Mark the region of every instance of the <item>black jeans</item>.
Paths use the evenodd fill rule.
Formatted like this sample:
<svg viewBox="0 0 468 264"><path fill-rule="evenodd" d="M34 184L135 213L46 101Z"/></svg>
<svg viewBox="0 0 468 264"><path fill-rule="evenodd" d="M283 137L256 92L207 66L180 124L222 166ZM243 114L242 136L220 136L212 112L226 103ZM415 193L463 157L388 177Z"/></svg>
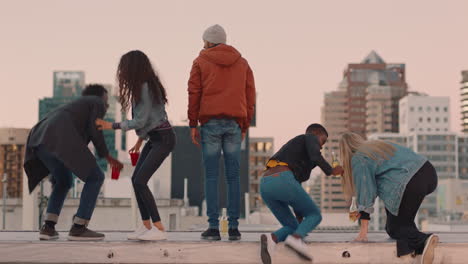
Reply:
<svg viewBox="0 0 468 264"><path fill-rule="evenodd" d="M387 216L386 231L390 237L397 240L397 253L398 257L415 252L417 254L422 254L426 239L431 235L423 233L418 230L414 221L418 210L425 197L436 189L438 180L435 168L434 168L430 162L426 162L411 179L407 185L399 208L398 216L393 215L386 209Z"/></svg>
<svg viewBox="0 0 468 264"><path fill-rule="evenodd" d="M141 216L143 221L148 220L151 218L153 222L161 221L155 200L147 184L149 180L175 147L176 139L173 129L163 130L153 131L149 132L149 140L145 145L141 153L132 177L132 182Z"/></svg>

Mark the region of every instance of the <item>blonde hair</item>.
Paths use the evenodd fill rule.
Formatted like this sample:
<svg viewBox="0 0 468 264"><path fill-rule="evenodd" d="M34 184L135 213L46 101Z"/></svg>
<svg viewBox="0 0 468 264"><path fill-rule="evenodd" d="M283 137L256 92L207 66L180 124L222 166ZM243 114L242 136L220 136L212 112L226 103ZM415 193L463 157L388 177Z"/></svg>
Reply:
<svg viewBox="0 0 468 264"><path fill-rule="evenodd" d="M344 173L342 179L343 191L345 195L348 199L355 194L355 187L353 182L351 160L354 154L358 151L368 157L374 160L384 159L387 160L391 158L394 154L395 150L394 146L388 143L381 140L371 140L367 141L359 135L351 132L348 132L343 134L340 140L340 154L343 165Z"/></svg>

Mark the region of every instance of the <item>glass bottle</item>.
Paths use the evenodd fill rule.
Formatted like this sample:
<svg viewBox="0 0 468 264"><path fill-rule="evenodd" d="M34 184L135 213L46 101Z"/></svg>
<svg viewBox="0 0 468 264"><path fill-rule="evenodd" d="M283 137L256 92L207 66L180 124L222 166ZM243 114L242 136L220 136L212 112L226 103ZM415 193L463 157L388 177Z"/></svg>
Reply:
<svg viewBox="0 0 468 264"><path fill-rule="evenodd" d="M227 234L228 230L228 225L227 212L226 208L222 208L222 215L220 223L220 229L221 235L225 236Z"/></svg>
<svg viewBox="0 0 468 264"><path fill-rule="evenodd" d="M359 213L358 210L357 205L356 198L354 195L352 198L352 201L349 212L349 218L351 222L354 222L358 220Z"/></svg>
<svg viewBox="0 0 468 264"><path fill-rule="evenodd" d="M332 168L334 168L340 165L336 155L335 152L332 152Z"/></svg>

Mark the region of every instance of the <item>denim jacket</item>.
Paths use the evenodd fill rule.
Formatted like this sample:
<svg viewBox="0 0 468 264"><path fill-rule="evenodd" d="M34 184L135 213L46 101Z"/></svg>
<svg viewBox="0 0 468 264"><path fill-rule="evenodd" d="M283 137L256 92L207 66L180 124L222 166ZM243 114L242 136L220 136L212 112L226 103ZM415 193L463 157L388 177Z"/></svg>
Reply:
<svg viewBox="0 0 468 264"><path fill-rule="evenodd" d="M150 131L167 121L167 115L164 104L155 103L153 100L153 97L150 91L147 83L144 83L141 92L141 98L139 103L137 104L132 103L132 120L127 120L123 121L120 125L121 129L125 131L135 129L137 134L141 138L146 139Z"/></svg>
<svg viewBox="0 0 468 264"><path fill-rule="evenodd" d="M352 158L352 172L355 189L357 197L358 210L369 213L373 213L373 205L376 197L379 196L384 203L386 208L394 215L398 215L400 204L407 184L410 180L423 165L427 160L427 158L418 154L407 148L396 144L390 143L396 148L394 156L387 160L382 159L374 160L359 151L354 154Z"/></svg>

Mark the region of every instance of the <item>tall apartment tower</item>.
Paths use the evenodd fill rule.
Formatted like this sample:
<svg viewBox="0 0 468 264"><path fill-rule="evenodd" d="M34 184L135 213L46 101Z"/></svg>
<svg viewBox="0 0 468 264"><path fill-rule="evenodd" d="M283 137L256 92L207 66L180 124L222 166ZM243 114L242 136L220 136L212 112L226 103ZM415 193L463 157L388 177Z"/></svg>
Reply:
<svg viewBox="0 0 468 264"><path fill-rule="evenodd" d="M325 94L322 110L322 123L329 132L329 138L323 152L325 158L330 162L332 151L339 155L339 140L341 133L349 131L357 133L364 137L373 133L382 133L399 132L399 101L407 92L407 84L405 78L405 64L388 64L373 50L361 63L352 63L345 69L342 80L337 90ZM336 177L321 175L321 211L326 212L342 212L350 207L342 192L341 179Z"/></svg>
<svg viewBox="0 0 468 264"><path fill-rule="evenodd" d="M0 198L3 194L3 183L1 180L6 174L6 182L7 186L6 190L8 198L22 198L23 174L23 165L25 150L25 146L30 129L12 128L0 128Z"/></svg>
<svg viewBox="0 0 468 264"><path fill-rule="evenodd" d="M466 71L462 71L462 76L461 85L462 83L461 90L461 104L462 124L462 130L464 133L468 133L468 70L464 70Z"/></svg>
<svg viewBox="0 0 468 264"><path fill-rule="evenodd" d="M407 92L407 84L405 78L405 64L387 64L374 50L360 63L350 63L344 72L343 82L346 86L347 96L347 126L348 130L359 134L365 137L367 134L367 130L378 133L389 132L398 132L398 111L399 101Z"/></svg>
<svg viewBox="0 0 468 264"><path fill-rule="evenodd" d="M341 134L347 131L347 98L346 83L341 83L337 91L333 91L325 94L324 101L321 111L321 121L327 130L329 135L328 140L323 149L322 154L329 163L332 159L332 151L339 155L339 139ZM327 176L322 173L319 177L322 178L314 183L314 190L319 183L320 185L321 194L314 194L315 199L321 198L316 203L320 205L322 212L331 212L342 211L349 207L342 192L341 184L341 180L339 177Z"/></svg>

